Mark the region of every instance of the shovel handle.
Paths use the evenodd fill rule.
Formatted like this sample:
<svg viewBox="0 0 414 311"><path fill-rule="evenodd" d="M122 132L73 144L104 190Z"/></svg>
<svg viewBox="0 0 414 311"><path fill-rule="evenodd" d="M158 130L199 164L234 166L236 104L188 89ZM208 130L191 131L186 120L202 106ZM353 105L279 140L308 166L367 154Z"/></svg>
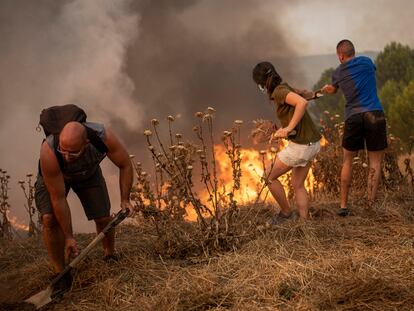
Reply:
<svg viewBox="0 0 414 311"><path fill-rule="evenodd" d="M86 248L82 250L80 254L69 263L52 281L50 286L54 286L63 276L69 272L83 260L86 256L95 246L97 244L102 240L107 232L116 226L124 220L128 216L129 212L128 210L120 210L115 216L95 238L88 244Z"/></svg>

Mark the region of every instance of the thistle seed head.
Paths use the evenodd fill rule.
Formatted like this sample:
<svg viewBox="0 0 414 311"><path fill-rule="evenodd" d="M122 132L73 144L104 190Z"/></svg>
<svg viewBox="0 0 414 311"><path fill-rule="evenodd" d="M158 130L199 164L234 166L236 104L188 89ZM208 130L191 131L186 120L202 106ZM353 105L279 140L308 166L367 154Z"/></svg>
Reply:
<svg viewBox="0 0 414 311"><path fill-rule="evenodd" d="M208 107L207 110L209 114L213 114L216 110L212 107Z"/></svg>

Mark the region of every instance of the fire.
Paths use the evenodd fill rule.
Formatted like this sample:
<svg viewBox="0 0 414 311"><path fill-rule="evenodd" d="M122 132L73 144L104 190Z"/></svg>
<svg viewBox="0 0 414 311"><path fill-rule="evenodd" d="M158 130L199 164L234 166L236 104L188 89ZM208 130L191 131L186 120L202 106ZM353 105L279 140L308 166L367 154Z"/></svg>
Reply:
<svg viewBox="0 0 414 311"><path fill-rule="evenodd" d="M225 147L221 145L214 145L215 155L215 162L217 174L218 186L218 191L221 196L217 199L222 202L229 203L228 193L234 193L233 198L239 206L255 202L264 202L275 205L276 203L268 188L264 184L264 177L268 178L274 158L276 155L276 150L259 150L251 148L240 148L241 159L240 168L241 166L240 188L233 192L234 183L232 166ZM203 204L207 206L211 206L210 193L200 184L196 186L198 196ZM313 194L315 179L311 168L305 181L305 187L310 194ZM195 221L198 215L190 203L186 208L186 214L185 219L189 221ZM279 180L284 187L286 195L289 196L290 188L288 183L290 173L280 176ZM163 194L169 191L170 184L166 182L156 191ZM165 201L161 200L158 203L161 209L166 207ZM144 199L144 205L150 204L149 199ZM282 149L287 143L287 141L281 141ZM213 166L209 164L210 174ZM142 192L142 185L139 191Z"/></svg>
<svg viewBox="0 0 414 311"><path fill-rule="evenodd" d="M27 226L18 222L16 217L14 216L8 218L9 221L12 226L13 227L24 231L29 232L29 226Z"/></svg>
<svg viewBox="0 0 414 311"><path fill-rule="evenodd" d="M193 207L190 204L190 206L186 208L186 214L184 218L186 219L184 220L191 221L196 221L198 216L197 215L197 214Z"/></svg>
<svg viewBox="0 0 414 311"><path fill-rule="evenodd" d="M328 145L328 141L327 140L323 135L320 141L320 142L321 147L325 147L324 146Z"/></svg>
<svg viewBox="0 0 414 311"><path fill-rule="evenodd" d="M240 182L240 188L235 193L235 200L241 204L253 202L257 199L258 193L262 187L261 179L265 174L262 161L263 157L258 150L253 149L241 148L241 168L242 174ZM227 191L231 191L233 184L233 180L231 164L226 153L226 149L220 145L216 145L215 147L217 171L217 177L221 185L221 189L224 185ZM268 175L268 173L270 166L271 155L267 153L264 158ZM269 195L266 196L267 190L266 188L261 195L266 197L266 201L272 200ZM209 197L205 194L201 196L204 200Z"/></svg>
<svg viewBox="0 0 414 311"><path fill-rule="evenodd" d="M263 176L268 176L275 153L260 151L256 149L246 148L241 148L241 166L242 174L240 182L240 189L236 190L234 198L238 204L245 204L255 202L258 198L260 190L263 189L260 194L260 200L271 204L275 204L274 198L271 195L267 187L263 187L263 181L261 180ZM228 193L232 190L234 181L233 180L231 164L224 147L216 144L215 148L216 158L217 176L220 186L220 191L224 187ZM314 189L314 176L311 168L305 181L305 187L311 195ZM279 180L284 187L287 196L289 194L288 173L280 177ZM207 191L202 191L200 195L202 202L206 203L209 198ZM196 219L195 213L190 213L187 218L190 219ZM263 163L265 164L266 172L264 170ZM286 145L287 141L282 144Z"/></svg>

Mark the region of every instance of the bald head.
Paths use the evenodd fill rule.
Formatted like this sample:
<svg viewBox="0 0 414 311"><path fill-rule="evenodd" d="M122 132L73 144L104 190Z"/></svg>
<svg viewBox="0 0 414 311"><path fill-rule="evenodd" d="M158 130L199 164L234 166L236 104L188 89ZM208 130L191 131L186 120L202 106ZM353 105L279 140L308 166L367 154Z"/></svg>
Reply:
<svg viewBox="0 0 414 311"><path fill-rule="evenodd" d="M88 141L85 127L79 122L68 122L64 127L61 132L59 136L59 145L66 150L71 151L75 151L79 150L85 146Z"/></svg>

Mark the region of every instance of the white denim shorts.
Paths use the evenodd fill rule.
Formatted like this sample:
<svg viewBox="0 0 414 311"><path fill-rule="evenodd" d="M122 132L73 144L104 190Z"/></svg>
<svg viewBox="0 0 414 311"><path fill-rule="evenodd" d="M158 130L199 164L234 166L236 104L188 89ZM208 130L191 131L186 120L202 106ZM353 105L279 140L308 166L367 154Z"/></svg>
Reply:
<svg viewBox="0 0 414 311"><path fill-rule="evenodd" d="M311 161L314 159L320 150L320 141L314 143L306 144L299 144L289 141L287 146L280 152L278 154L278 158L285 164L291 167L303 167L307 165Z"/></svg>

